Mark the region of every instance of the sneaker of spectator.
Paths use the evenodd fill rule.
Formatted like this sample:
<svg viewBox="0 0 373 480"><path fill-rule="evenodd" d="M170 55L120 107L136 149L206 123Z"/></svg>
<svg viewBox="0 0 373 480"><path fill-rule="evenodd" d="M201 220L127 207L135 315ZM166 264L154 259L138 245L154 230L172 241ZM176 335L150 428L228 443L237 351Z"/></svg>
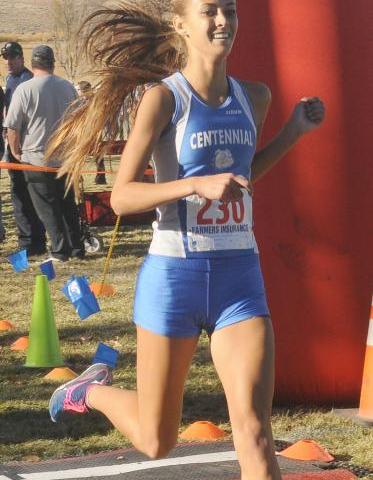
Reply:
<svg viewBox="0 0 373 480"><path fill-rule="evenodd" d="M47 259L46 261L50 260L57 263L64 263L69 261L69 257L56 257L52 255L50 255Z"/></svg>

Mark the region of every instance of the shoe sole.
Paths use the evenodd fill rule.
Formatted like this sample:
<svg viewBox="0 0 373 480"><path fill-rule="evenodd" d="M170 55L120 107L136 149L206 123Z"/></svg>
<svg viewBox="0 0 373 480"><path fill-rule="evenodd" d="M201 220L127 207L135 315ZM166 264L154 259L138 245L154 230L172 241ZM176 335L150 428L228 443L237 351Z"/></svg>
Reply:
<svg viewBox="0 0 373 480"><path fill-rule="evenodd" d="M89 378L90 373L98 368L98 365L101 365L107 367L107 365L105 364L99 363L99 364L94 364L89 367L77 377L76 378L69 381L57 388L53 393L50 399L48 408L50 417L53 422L57 424L57 420L53 419L51 413L51 407L56 394L60 391L68 387L78 381L78 380L81 381L85 379ZM104 385L110 385L112 381L112 376L110 371L108 371L108 377L106 377L110 380Z"/></svg>

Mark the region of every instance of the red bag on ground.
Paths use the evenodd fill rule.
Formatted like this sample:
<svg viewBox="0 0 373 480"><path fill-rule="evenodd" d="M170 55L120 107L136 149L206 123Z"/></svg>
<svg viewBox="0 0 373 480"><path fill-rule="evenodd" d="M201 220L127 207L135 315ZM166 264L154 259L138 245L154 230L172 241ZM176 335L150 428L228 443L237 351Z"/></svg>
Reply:
<svg viewBox="0 0 373 480"><path fill-rule="evenodd" d="M110 201L111 191L105 191L103 192L90 192L84 194L84 205L85 203L84 214L85 218L89 225L96 226L113 226L116 222L116 215L110 205ZM153 211L132 215L126 216L121 219L121 224L129 225L150 224L155 220L155 211Z"/></svg>

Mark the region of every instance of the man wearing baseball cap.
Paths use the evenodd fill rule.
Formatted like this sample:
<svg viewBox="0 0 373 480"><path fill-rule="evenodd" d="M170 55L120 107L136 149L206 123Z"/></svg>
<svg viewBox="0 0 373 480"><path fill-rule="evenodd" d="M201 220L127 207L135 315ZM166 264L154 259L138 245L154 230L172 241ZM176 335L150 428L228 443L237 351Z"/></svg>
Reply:
<svg viewBox="0 0 373 480"><path fill-rule="evenodd" d="M49 139L59 125L68 108L77 99L77 92L71 83L66 80L54 75L55 58L52 48L47 45L39 45L33 49L31 60L32 69L34 77L30 80L21 84L14 93L5 121L5 125L8 129L8 138L12 153L18 161L40 167L48 166L59 167L61 163L56 157L47 165L45 161L45 149ZM82 258L84 254L84 245L81 237L79 216L72 189L65 193L65 187L66 177L56 178L56 174L42 171L25 171L27 187L37 213L42 221L48 234L51 244L51 256L53 260L65 261L72 257Z"/></svg>
<svg viewBox="0 0 373 480"><path fill-rule="evenodd" d="M32 78L33 74L29 69L25 67L24 63L23 50L20 44L16 42L8 42L1 48L0 52L1 56L7 61L8 75L6 79L5 102L6 111L9 107L13 93L19 84Z"/></svg>
<svg viewBox="0 0 373 480"><path fill-rule="evenodd" d="M46 240L45 229L36 212L27 189L24 173L21 171L9 170L11 182L11 195L13 206L14 216L18 231L18 243L20 248L27 250L29 256L42 254L46 252ZM9 110L10 104L14 93L17 87L24 82L30 80L33 76L32 72L25 67L22 46L16 42L8 42L0 49L0 55L7 61L8 73L6 80L4 104L5 102L5 114ZM17 161L12 154L8 144L4 156L4 160L13 163ZM4 136L6 139L6 129L4 129Z"/></svg>

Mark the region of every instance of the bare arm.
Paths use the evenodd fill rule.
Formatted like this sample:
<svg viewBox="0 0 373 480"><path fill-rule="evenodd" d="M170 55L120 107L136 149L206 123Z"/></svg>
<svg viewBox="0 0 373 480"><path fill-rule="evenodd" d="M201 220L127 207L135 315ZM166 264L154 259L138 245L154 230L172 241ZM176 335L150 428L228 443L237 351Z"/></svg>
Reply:
<svg viewBox="0 0 373 480"><path fill-rule="evenodd" d="M276 136L263 148L257 151L253 160L251 172L251 179L253 183L260 178L277 164L283 157L298 141L304 134L318 127L322 122L325 115L325 111L323 103L316 97L302 99L296 106L290 118ZM271 102L271 93L269 88L263 84L247 84L248 93L253 100L259 141L264 123L268 113Z"/></svg>
<svg viewBox="0 0 373 480"><path fill-rule="evenodd" d="M152 152L163 131L170 121L174 110L174 99L172 93L164 86L156 86L145 93L138 109L134 126L122 155L119 170L115 180L111 197L111 206L117 215L123 215L147 211L163 204L170 203L187 196L195 193L203 197L213 199L238 199L242 194L240 189L248 187L248 181L242 177L237 177L231 174L225 174L201 177L193 177L157 184L146 183L142 182L143 175L149 161Z"/></svg>
<svg viewBox="0 0 373 480"><path fill-rule="evenodd" d="M11 150L12 154L16 160L21 161L21 154L20 137L19 132L10 128L7 128L7 138L9 146Z"/></svg>

